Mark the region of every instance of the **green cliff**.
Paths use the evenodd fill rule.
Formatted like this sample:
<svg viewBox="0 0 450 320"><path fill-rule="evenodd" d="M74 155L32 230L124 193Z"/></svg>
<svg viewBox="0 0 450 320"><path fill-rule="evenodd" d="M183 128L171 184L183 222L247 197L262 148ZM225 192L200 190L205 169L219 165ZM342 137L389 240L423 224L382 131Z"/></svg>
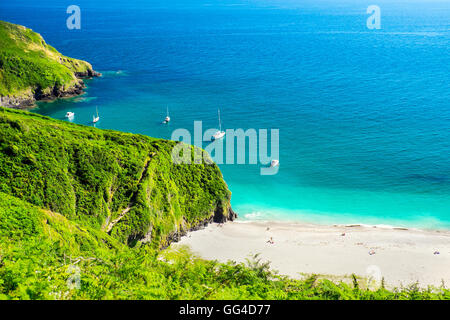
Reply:
<svg viewBox="0 0 450 320"><path fill-rule="evenodd" d="M85 86L81 79L99 75L89 63L64 56L45 42L42 36L23 26L0 21L0 105L8 107L21 108L32 106L36 100L47 100L56 98L81 94Z"/></svg>
<svg viewBox="0 0 450 320"><path fill-rule="evenodd" d="M69 219L98 230L102 230L124 243L135 245L137 241L150 242L163 246L183 233L213 220L224 221L234 216L230 206L230 194L219 169L215 164L176 165L172 163L171 152L176 142L106 130L102 130L54 120L34 114L2 108L0 112L0 191L15 196L39 207L60 213Z"/></svg>

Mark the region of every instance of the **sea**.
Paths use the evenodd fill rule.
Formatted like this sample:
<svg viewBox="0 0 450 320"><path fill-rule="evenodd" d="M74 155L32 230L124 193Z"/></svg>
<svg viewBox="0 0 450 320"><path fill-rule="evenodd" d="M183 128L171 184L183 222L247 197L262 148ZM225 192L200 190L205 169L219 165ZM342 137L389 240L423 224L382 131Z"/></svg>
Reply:
<svg viewBox="0 0 450 320"><path fill-rule="evenodd" d="M90 126L97 108L101 118L96 127L171 139L176 129L186 129L194 135L194 121L202 121L203 130L218 127L218 111L220 107L222 129L267 130L270 141L272 130L278 130L279 165L277 174L261 175L262 162L250 163L250 154L245 154L244 164L218 164L232 193L232 205L242 221L261 220L276 220L324 224L355 224L428 229L450 229L450 1L422 0L305 0L241 0L87 1L14 0L0 2L0 19L26 26L41 34L45 40L64 55L89 61L104 76L87 81L86 95L38 105L32 112L67 121L66 111L76 112L72 122ZM74 12L66 10L72 5L80 7L80 29L69 29L66 22ZM171 119L170 124L162 124L168 107ZM208 147L209 142L202 142L202 148ZM247 146L245 153L255 152Z"/></svg>

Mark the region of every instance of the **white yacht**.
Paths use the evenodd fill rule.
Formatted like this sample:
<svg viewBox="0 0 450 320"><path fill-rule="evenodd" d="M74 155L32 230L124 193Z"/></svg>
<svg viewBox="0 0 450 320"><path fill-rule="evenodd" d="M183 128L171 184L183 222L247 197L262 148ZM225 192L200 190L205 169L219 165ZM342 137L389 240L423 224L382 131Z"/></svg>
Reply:
<svg viewBox="0 0 450 320"><path fill-rule="evenodd" d="M73 118L75 114L74 112L67 112L65 117L68 118Z"/></svg>
<svg viewBox="0 0 450 320"><path fill-rule="evenodd" d="M221 130L221 124L220 113L220 109L218 109L219 126L219 131L218 131L212 136L212 140L217 140L223 138L225 136L225 132Z"/></svg>
<svg viewBox="0 0 450 320"><path fill-rule="evenodd" d="M95 123L99 121L100 119L99 115L98 114L98 108L96 108L96 117L94 114L93 119L93 123Z"/></svg>
<svg viewBox="0 0 450 320"><path fill-rule="evenodd" d="M165 118L164 123L169 123L171 119L170 119L168 107L167 108L167 114Z"/></svg>

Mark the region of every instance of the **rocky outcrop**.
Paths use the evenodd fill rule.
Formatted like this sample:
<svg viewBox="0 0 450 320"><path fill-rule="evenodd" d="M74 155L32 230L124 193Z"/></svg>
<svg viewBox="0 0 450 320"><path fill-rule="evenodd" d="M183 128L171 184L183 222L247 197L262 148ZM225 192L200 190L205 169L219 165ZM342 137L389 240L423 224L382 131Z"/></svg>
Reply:
<svg viewBox="0 0 450 320"><path fill-rule="evenodd" d="M83 79L88 78L98 77L102 76L102 74L93 70L90 69L85 72L75 72L75 75L79 78Z"/></svg>
<svg viewBox="0 0 450 320"><path fill-rule="evenodd" d="M0 106L12 108L17 109L24 109L32 107L36 101L32 93L28 94L24 94L20 96L3 96L5 97L0 96Z"/></svg>
<svg viewBox="0 0 450 320"><path fill-rule="evenodd" d="M87 70L89 71L76 73L75 74L78 79L72 86L55 86L52 88L36 88L28 91L16 96L8 96L0 97L0 106L18 109L27 109L33 107L36 101L51 101L58 98L71 97L83 94L86 87L82 79L84 79L101 76L101 74L93 70Z"/></svg>
<svg viewBox="0 0 450 320"><path fill-rule="evenodd" d="M213 222L218 223L224 223L228 221L233 221L237 218L237 214L233 211L229 203L223 208L220 204L217 208L214 214L213 218Z"/></svg>

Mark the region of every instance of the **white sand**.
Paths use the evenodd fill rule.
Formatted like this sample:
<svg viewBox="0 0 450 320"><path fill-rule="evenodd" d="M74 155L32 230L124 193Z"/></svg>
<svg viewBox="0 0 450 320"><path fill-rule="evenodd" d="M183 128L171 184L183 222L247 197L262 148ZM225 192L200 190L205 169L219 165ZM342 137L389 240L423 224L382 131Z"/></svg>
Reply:
<svg viewBox="0 0 450 320"><path fill-rule="evenodd" d="M313 273L341 277L349 276L353 273L364 278L371 276L376 279L384 277L387 287L406 285L419 281L420 286L432 285L439 286L445 281L446 287L450 287L450 231L428 231L356 226L327 226L282 222L245 222L235 221L224 225L212 224L202 230L190 233L178 243L171 246L188 245L194 253L203 258L224 261L232 260L243 263L251 254L260 253L263 260L269 260L273 269L277 270L282 274L297 278ZM266 243L273 236L274 244ZM372 255L368 254L372 249L376 253ZM376 270L380 270L381 277L379 278ZM436 250L440 254L433 254Z"/></svg>

